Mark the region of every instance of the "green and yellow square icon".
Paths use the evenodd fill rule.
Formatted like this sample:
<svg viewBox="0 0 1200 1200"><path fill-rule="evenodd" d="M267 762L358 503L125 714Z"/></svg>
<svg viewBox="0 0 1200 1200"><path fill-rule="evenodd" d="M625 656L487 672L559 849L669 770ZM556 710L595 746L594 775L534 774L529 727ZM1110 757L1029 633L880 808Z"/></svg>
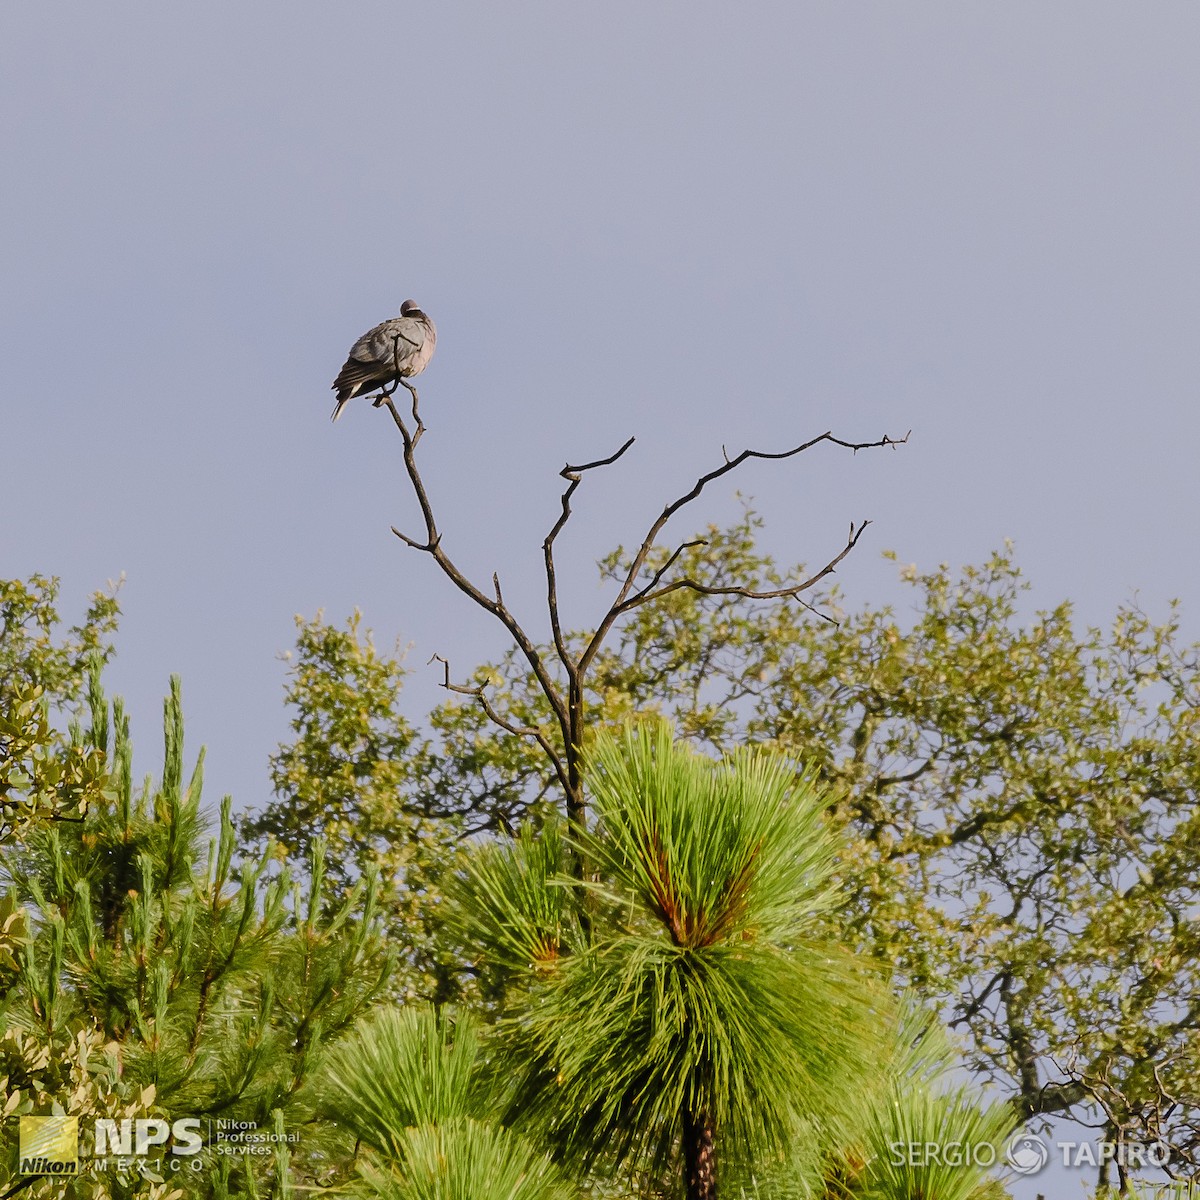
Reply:
<svg viewBox="0 0 1200 1200"><path fill-rule="evenodd" d="M19 1172L24 1175L73 1175L79 1173L78 1118L74 1116L21 1116L19 1120Z"/></svg>

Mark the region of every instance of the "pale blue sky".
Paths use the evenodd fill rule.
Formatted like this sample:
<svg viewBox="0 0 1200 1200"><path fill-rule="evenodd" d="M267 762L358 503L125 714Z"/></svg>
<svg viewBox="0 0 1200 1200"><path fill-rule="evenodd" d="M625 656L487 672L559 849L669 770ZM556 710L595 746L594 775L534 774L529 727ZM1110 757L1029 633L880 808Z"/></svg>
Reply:
<svg viewBox="0 0 1200 1200"><path fill-rule="evenodd" d="M923 566L979 560L1010 535L1044 605L1070 595L1097 622L1137 589L1153 612L1178 594L1196 634L1200 309L1200 9L1189 3L893 3L319 4L6 3L0 11L2 572L62 574L67 608L124 570L124 623L111 682L128 696L148 766L167 673L183 674L191 744L209 743L211 800L230 790L241 805L265 799L265 757L284 730L277 653L292 642L292 613L363 611L382 639L414 641L414 710L436 695L422 663L437 649L465 667L502 645L487 623L387 531L414 524L385 416L358 404L331 428L329 384L353 338L415 296L439 324L439 350L421 385L430 432L421 448L449 548L476 574L500 570L510 600L539 615L538 548L556 508L561 463L608 453L632 432L640 440L621 467L588 483L565 548L578 624L598 607L588 562L639 527L728 447L780 448L828 428L853 438L914 430L902 452L754 466L739 480L768 518L771 548L813 561L837 546L851 517L876 519L842 580L853 602L896 594L884 546ZM697 523L732 512L731 486L695 514Z"/></svg>

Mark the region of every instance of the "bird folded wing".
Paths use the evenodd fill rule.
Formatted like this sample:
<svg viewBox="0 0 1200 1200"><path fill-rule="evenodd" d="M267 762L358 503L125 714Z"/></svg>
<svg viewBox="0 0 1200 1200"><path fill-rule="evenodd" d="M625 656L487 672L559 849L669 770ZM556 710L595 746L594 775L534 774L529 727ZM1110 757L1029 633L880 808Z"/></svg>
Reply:
<svg viewBox="0 0 1200 1200"><path fill-rule="evenodd" d="M352 357L344 364L335 381L333 387L338 390L351 389L387 382L394 374L394 368L388 370L386 366L376 362L365 362Z"/></svg>

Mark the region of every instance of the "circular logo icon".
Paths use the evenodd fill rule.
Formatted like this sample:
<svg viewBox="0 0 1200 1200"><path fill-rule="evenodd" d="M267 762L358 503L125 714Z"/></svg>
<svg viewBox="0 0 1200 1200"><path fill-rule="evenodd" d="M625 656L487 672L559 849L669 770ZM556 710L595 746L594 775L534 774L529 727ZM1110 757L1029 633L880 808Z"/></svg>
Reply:
<svg viewBox="0 0 1200 1200"><path fill-rule="evenodd" d="M1012 1170L1021 1175L1026 1176L1035 1174L1044 1168L1049 1158L1049 1152L1044 1140L1035 1134L1027 1133L1018 1133L1011 1138L1006 1149L1006 1159Z"/></svg>

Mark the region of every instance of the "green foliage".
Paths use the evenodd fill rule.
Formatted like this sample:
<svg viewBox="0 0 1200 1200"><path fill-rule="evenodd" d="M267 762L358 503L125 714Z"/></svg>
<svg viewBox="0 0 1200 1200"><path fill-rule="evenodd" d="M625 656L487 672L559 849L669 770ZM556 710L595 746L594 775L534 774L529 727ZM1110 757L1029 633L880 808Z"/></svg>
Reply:
<svg viewBox="0 0 1200 1200"><path fill-rule="evenodd" d="M398 1200L564 1200L577 1195L547 1158L517 1134L492 1120L493 1101L483 1066L476 1026L467 1016L452 1022L430 1009L383 1010L334 1052L324 1074L323 1109L351 1131L371 1153L360 1165L361 1193Z"/></svg>
<svg viewBox="0 0 1200 1200"><path fill-rule="evenodd" d="M40 685L18 684L9 687L6 708L0 712L0 845L22 826L56 820L82 820L90 798L102 788L105 778L104 754L96 746L68 742L52 727L47 699Z"/></svg>
<svg viewBox="0 0 1200 1200"><path fill-rule="evenodd" d="M1200 1200L1200 1183L1194 1181L1178 1180L1164 1183L1134 1183L1126 1194L1137 1200ZM1101 1191L1096 1193L1096 1200L1110 1200L1111 1193Z"/></svg>
<svg viewBox="0 0 1200 1200"><path fill-rule="evenodd" d="M878 1110L866 1129L865 1146L867 1160L851 1192L859 1200L924 1200L931 1196L943 1200L980 1200L1004 1195L993 1176L992 1163L1003 1164L1005 1144L1016 1123L1010 1107L1000 1104L981 1109L974 1089L965 1087L943 1090L911 1085L894 1089L891 1104Z"/></svg>
<svg viewBox="0 0 1200 1200"><path fill-rule="evenodd" d="M893 1052L860 1097L859 1106L839 1151L835 1174L847 1196L860 1200L997 1200L1007 1195L995 1177L1004 1166L1007 1142L1019 1124L1012 1106L1003 1102L981 1103L976 1089L951 1080L959 1059L939 1025L915 1008L900 1023Z"/></svg>
<svg viewBox="0 0 1200 1200"><path fill-rule="evenodd" d="M848 832L838 905L823 917L827 931L880 959L901 980L937 998L968 1044L972 1067L1011 1096L1022 1114L1102 1115L1110 1128L1133 1140L1168 1138L1179 1170L1200 1151L1200 934L1191 915L1200 897L1200 826L1194 797L1200 789L1200 664L1172 609L1161 624L1127 604L1105 629L1080 628L1068 603L1036 612L1008 549L973 567L900 571L910 604L848 610L836 589L810 599L838 620L822 622L795 601L759 602L678 591L631 613L591 672L585 703L597 730L663 713L696 745L722 753L744 744L772 745L816 774ZM528 813L540 827L558 786L538 745L497 729L473 700L454 696L429 715L429 742L409 741L401 779L363 824L309 807L297 826L340 836L353 872L419 845L436 866L386 867L388 878L424 879L414 890L383 895L398 937L421 947L414 993L452 996L456 977L433 936L448 846L457 836L517 828ZM799 577L757 548L758 521L751 513L729 529L710 528L671 568L705 585L768 589ZM523 661L511 656L474 672L497 710L516 727L537 726L555 746L559 734ZM504 965L498 950L478 967L498 989L521 953L534 963L577 936L570 919L550 924L541 950L518 929ZM282 790L273 817L282 829L305 769L298 760L296 785ZM619 550L602 564L606 576L618 576L628 556ZM662 549L646 563L650 573L665 567L670 551ZM298 685L292 701L302 709L315 680Z"/></svg>
<svg viewBox="0 0 1200 1200"><path fill-rule="evenodd" d="M59 580L35 574L27 581L0 579L0 712L7 712L17 691L29 695L38 689L59 704L73 705L83 693L90 663L98 657L104 662L112 654L110 639L116 628L119 609L114 592L94 594L81 624L68 628L57 642L61 621L57 607Z"/></svg>
<svg viewBox="0 0 1200 1200"><path fill-rule="evenodd" d="M113 594L95 593L82 622L62 633L57 603L59 580L35 575L26 582L0 579L0 845L20 826L49 819L79 819L88 796L97 788L103 771L102 757L93 747L69 744L52 725L52 709L76 707L91 667L106 660L111 653L110 639L120 612Z"/></svg>
<svg viewBox="0 0 1200 1200"><path fill-rule="evenodd" d="M344 630L325 625L318 616L313 622L297 619L298 635L295 653L286 656L291 665L285 701L291 708L294 743L281 747L270 763L275 792L286 799L286 823L276 827L263 818L246 826L251 835L271 834L283 843L294 862L304 863L314 838L325 837L329 850L329 880L336 888L348 888L356 877L354 850L365 843L382 856L392 852L391 836L395 831L398 803L408 776L406 759L416 735L397 707L405 670L396 658L378 654L369 633L360 634L360 616L356 612ZM382 841L381 828L387 830L388 842Z"/></svg>
<svg viewBox="0 0 1200 1200"><path fill-rule="evenodd" d="M440 894L438 880L452 856L460 827L435 805L415 795L410 781L428 774L428 757L399 709L399 694L405 672L397 657L378 653L357 612L343 629L297 618L298 637L285 698L292 711L293 742L281 747L270 763L277 801L241 822L242 837L265 848L276 843L289 863L303 872L316 839L326 843L326 872L331 900L343 898L369 870L380 879L381 907L391 941L404 948L404 960L388 984L398 996L437 996L451 972L443 963L433 936Z"/></svg>
<svg viewBox="0 0 1200 1200"><path fill-rule="evenodd" d="M346 1029L380 991L391 968L375 931L376 887L364 879L339 903L327 903L322 889L324 846L314 842L306 889L294 886L269 857L249 859L239 853L227 797L215 837L207 839L201 808L202 756L185 783L182 708L177 680L165 705L165 758L161 780L133 787L128 723L119 701L110 709L101 693L97 665L88 691L89 726L74 725L67 752L84 751L104 768L89 777L76 820L26 821L10 839L0 861L1 969L7 985L0 1000L0 1075L6 1114L63 1111L85 1118L160 1117L243 1121L267 1129L282 1121L289 1130L307 1126L303 1144L294 1150L284 1142L266 1157L221 1155L206 1125L203 1171L182 1178L189 1190L206 1195L252 1194L261 1185L283 1195L289 1178L330 1172L347 1151L332 1125L314 1126L306 1088L326 1041ZM123 1166L114 1162L67 1184L68 1195L152 1195L168 1186L153 1162ZM56 737L45 723L37 726L44 760L57 751ZM15 1155L15 1127L4 1125L4 1159ZM58 808L75 784L65 771L58 778ZM49 1183L36 1183L30 1195L51 1195Z"/></svg>
<svg viewBox="0 0 1200 1200"><path fill-rule="evenodd" d="M449 883L458 901L457 911L450 914L452 927L488 985L488 995L502 991L505 983L531 969L552 965L563 955L582 948L585 939L577 900L566 886L554 886L563 869L565 849L560 823L551 821L539 832L527 823L512 840L479 844L470 858L470 869Z"/></svg>
<svg viewBox="0 0 1200 1200"><path fill-rule="evenodd" d="M836 887L832 874L838 840L810 786L782 756L742 748L717 764L674 744L669 726L631 728L621 740L599 736L589 757L589 784L598 831L585 842L587 853L621 900L630 895L662 924L677 947L697 950L739 936L745 941L787 941L811 916L835 903Z"/></svg>
<svg viewBox="0 0 1200 1200"><path fill-rule="evenodd" d="M836 842L823 828L823 800L770 757L746 751L719 765L673 743L669 728L630 730L621 741L599 738L590 757L589 780L597 826L576 845L599 879L580 886L528 838L480 852L461 891L457 925L464 939L473 939L479 961L514 972L499 1030L512 1083L508 1116L568 1159L659 1172L675 1161L683 1114L700 1116L717 1130L720 1152L734 1163L779 1150L801 1119L830 1130L878 1059L886 994L862 965L819 937L813 918L833 889ZM576 907L572 920L564 920L561 896ZM490 911L486 921L476 919L482 897ZM540 904L533 898L539 885L549 896Z"/></svg>
<svg viewBox="0 0 1200 1200"><path fill-rule="evenodd" d="M597 730L664 713L690 740L721 753L744 744L772 745L817 774L850 834L843 856L845 883L827 929L884 961L903 981L936 997L969 1040L972 1066L1011 1095L1022 1112L1083 1115L1098 1101L1115 1127L1148 1142L1164 1132L1183 1160L1200 1150L1200 930L1186 918L1200 900L1200 812L1200 657L1181 641L1176 611L1158 625L1133 606L1121 608L1108 630L1076 628L1069 603L1034 613L1018 568L1008 550L975 567L900 570L914 597L910 616L883 606L845 612L836 589L813 599L838 619L819 621L795 601L758 602L678 591L633 612L593 671L586 703ZM432 713L433 746L413 768L408 803L456 792L470 828L506 827L528 810L540 820L557 784L537 744L498 730L474 702L455 697ZM710 529L678 558L676 570L703 584L767 589L798 577L801 568L782 569L755 547L758 521L750 514L732 529ZM559 735L523 662L511 656L476 673L497 710L516 726L538 726L552 743ZM626 560L618 551L603 566L614 577ZM654 572L668 560L664 549L646 567ZM372 848L359 844L360 862L373 861Z"/></svg>
<svg viewBox="0 0 1200 1200"><path fill-rule="evenodd" d="M488 1103L480 1085L478 1033L474 1022L465 1016L454 1023L431 1008L412 1007L404 1009L386 1008L375 1014L337 1048L324 1071L323 1107L365 1144L382 1153L398 1153L410 1127L485 1115Z"/></svg>
<svg viewBox="0 0 1200 1200"><path fill-rule="evenodd" d="M66 1185L68 1196L286 1196L346 1180L356 1162L354 1190L378 1196L540 1199L578 1195L550 1158L594 1162L594 1194L616 1195L611 1169L626 1156L642 1188L673 1158L681 1112L716 1122L732 1182L760 1151L786 1164L788 1179L822 1179L840 1126L852 1122L854 1086L882 1045L877 1019L888 1005L868 973L818 935L835 901L828 874L838 847L809 788L775 758L747 753L722 766L677 750L647 728L622 747L599 741L592 766L598 826L572 845L536 794L496 793L496 807L477 814L453 786L467 759L448 760L417 739L396 706L402 668L358 632L304 622L289 694L297 739L272 762L281 804L248 829L268 843L257 857L240 849L227 797L212 837L201 804L203 753L187 776L179 682L165 704L162 778L135 787L127 717L100 689L104 633L116 611L99 605L59 648L48 638L56 617L32 590L5 592L27 619L6 625L4 650L17 665L0 719L0 786L8 822L0 871L0 1105L8 1116L54 1110L88 1118L194 1117L243 1122L276 1135L270 1154L221 1154L208 1124L198 1172L170 1176L164 1159L105 1164ZM466 944L488 947L475 963L488 1000L506 1015L486 1055L472 1020L386 1009L364 1028L354 1023L380 993L445 990L448 962ZM506 828L517 810L541 814L511 842L481 846L456 886L472 917L437 942L441 886L464 834ZM582 852L598 871L593 887L580 888L560 870L570 852ZM374 924L381 897L403 964L385 953ZM468 761L485 765L494 749L480 736ZM62 1194L61 1182L37 1181L29 1195ZM458 736L462 727L439 717L440 737ZM61 711L76 713L66 734L52 724ZM1 1134L10 1163L15 1131L10 1120ZM316 1087L328 1043L340 1047ZM295 886L279 850L306 882Z"/></svg>
<svg viewBox="0 0 1200 1200"><path fill-rule="evenodd" d="M384 1200L572 1200L580 1194L564 1180L549 1160L508 1131L476 1121L462 1120L441 1125L416 1127L406 1134L400 1156L388 1171L367 1169L364 1173L365 1191Z"/></svg>
<svg viewBox="0 0 1200 1200"><path fill-rule="evenodd" d="M911 1001L902 1006L871 1073L858 1080L858 1089L842 1119L824 1133L812 1122L799 1122L788 1144L774 1156L764 1155L736 1171L731 1183L744 1198L787 1200L1001 1200L1008 1195L997 1177L1003 1169L1005 1146L1018 1121L1010 1105L1000 1102L983 1104L973 1090L953 1081L956 1074L961 1078L961 1060L938 1023Z"/></svg>

